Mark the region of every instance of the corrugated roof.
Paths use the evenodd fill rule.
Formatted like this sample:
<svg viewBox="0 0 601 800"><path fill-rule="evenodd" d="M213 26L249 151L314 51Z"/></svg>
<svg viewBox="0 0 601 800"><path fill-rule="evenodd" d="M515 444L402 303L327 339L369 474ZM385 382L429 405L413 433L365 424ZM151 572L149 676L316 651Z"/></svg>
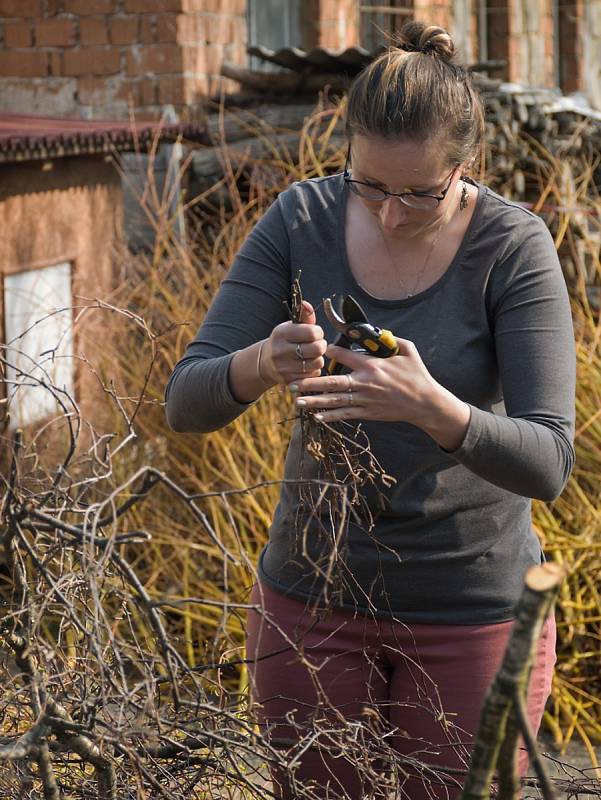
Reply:
<svg viewBox="0 0 601 800"><path fill-rule="evenodd" d="M88 154L98 154L148 148L158 134L164 140L173 141L179 137L207 144L211 143L206 127L200 125L178 124L162 124L158 122L146 122L133 125L123 121L67 119L62 118L0 113L0 162L7 162Z"/></svg>
<svg viewBox="0 0 601 800"><path fill-rule="evenodd" d="M299 72L317 72L321 73L330 72L337 73L346 72L353 74L360 72L373 58L387 48L383 46L372 52L357 46L336 50L325 48L315 48L309 51L305 51L294 47L286 47L274 51L262 46L251 46L246 50L249 54L274 64Z"/></svg>

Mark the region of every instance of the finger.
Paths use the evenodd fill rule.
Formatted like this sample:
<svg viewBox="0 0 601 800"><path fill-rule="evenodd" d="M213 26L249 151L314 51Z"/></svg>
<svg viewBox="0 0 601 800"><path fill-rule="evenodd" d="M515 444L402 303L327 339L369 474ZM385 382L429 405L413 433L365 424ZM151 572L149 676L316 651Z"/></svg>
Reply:
<svg viewBox="0 0 601 800"><path fill-rule="evenodd" d="M316 325L316 316L315 311L313 307L307 300L303 300L302 303L300 323L303 323L312 325Z"/></svg>
<svg viewBox="0 0 601 800"><path fill-rule="evenodd" d="M355 390L357 386L356 379L353 378L349 384L349 374L332 376L326 375L315 378L310 378L306 376L302 380L295 381L294 385L290 385L289 389L294 392L298 392L301 395L306 392L317 393L326 393L335 392L339 393L346 392L351 388Z"/></svg>
<svg viewBox="0 0 601 800"><path fill-rule="evenodd" d="M366 354L352 351L346 348L334 345L329 345L326 351L326 355L330 358L352 369L358 369L365 365L365 360Z"/></svg>
<svg viewBox="0 0 601 800"><path fill-rule="evenodd" d="M395 337L395 339L399 347L398 355L408 356L412 356L418 353L417 347L413 341Z"/></svg>
<svg viewBox="0 0 601 800"><path fill-rule="evenodd" d="M305 361L304 372L302 368L302 362L298 361L296 362L294 372L291 372L289 368L287 370L285 383L291 386L295 386L300 382L308 379L311 380L319 377L324 364L323 359L314 359L310 361ZM294 393L297 390L291 389Z"/></svg>
<svg viewBox="0 0 601 800"><path fill-rule="evenodd" d="M302 353L302 357L307 361L320 358L323 361L327 346L326 341L322 339L317 341L297 343L290 342L291 353L293 353L295 358L298 357L297 347L300 345L300 352Z"/></svg>
<svg viewBox="0 0 601 800"><path fill-rule="evenodd" d="M318 325L287 322L279 326L282 337L287 341L295 343L309 342L324 339L324 330Z"/></svg>
<svg viewBox="0 0 601 800"><path fill-rule="evenodd" d="M345 393L337 394L313 395L309 396L297 397L295 403L299 408L302 407L311 410L315 409L342 408L350 407L352 405L356 405L359 401L355 392L351 398L348 392ZM352 404L350 401L352 398Z"/></svg>
<svg viewBox="0 0 601 800"><path fill-rule="evenodd" d="M313 417L320 422L329 423L340 421L358 419L362 419L364 416L364 409L353 405L352 407L341 408L334 410L325 410L314 414Z"/></svg>

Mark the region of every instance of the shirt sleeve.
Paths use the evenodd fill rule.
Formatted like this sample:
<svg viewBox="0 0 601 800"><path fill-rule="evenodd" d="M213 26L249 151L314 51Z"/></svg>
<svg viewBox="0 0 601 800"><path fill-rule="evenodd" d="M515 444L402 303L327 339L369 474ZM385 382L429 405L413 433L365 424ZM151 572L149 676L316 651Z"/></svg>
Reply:
<svg viewBox="0 0 601 800"><path fill-rule="evenodd" d="M255 226L235 258L231 268L219 289L196 336L174 368L166 389L166 415L169 426L175 431L205 433L224 427L252 404L239 403L231 392L228 375L230 363L234 353L270 335L274 327L288 318L283 302L290 298L291 280L289 239L282 211L281 194Z"/></svg>
<svg viewBox="0 0 601 800"><path fill-rule="evenodd" d="M491 271L489 288L491 319L506 416L488 412L471 405L471 417L462 445L450 455L477 475L502 488L523 496L548 501L555 499L563 490L574 464L575 386L575 345L569 298L552 237L543 221L533 216L526 238Z"/></svg>

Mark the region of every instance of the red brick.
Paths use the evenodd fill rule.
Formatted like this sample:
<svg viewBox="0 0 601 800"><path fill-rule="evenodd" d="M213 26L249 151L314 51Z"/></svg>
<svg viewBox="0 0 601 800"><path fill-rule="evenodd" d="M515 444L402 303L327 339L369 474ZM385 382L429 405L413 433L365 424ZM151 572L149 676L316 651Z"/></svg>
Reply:
<svg viewBox="0 0 601 800"><path fill-rule="evenodd" d="M13 51L5 52L0 52L0 76L35 77L47 76L48 70L48 54L44 52L34 50L17 52Z"/></svg>
<svg viewBox="0 0 601 800"><path fill-rule="evenodd" d="M142 80L141 94L142 106L148 106L156 104L156 84L150 79Z"/></svg>
<svg viewBox="0 0 601 800"><path fill-rule="evenodd" d="M127 101L133 108L155 105L157 91L154 79L148 78L133 80L123 80L115 98Z"/></svg>
<svg viewBox="0 0 601 800"><path fill-rule="evenodd" d="M246 50L246 45L242 43L236 43L225 46L224 51L224 56L227 61L233 64L236 64L240 66L247 67L248 57Z"/></svg>
<svg viewBox="0 0 601 800"><path fill-rule="evenodd" d="M130 12L140 13L147 12L157 12L157 0L125 0L125 11ZM180 11L182 6L182 0L160 0L160 11L165 12L173 11L175 12Z"/></svg>
<svg viewBox="0 0 601 800"><path fill-rule="evenodd" d="M156 40L158 43L171 42L175 42L177 39L177 14L162 13L157 14L156 35Z"/></svg>
<svg viewBox="0 0 601 800"><path fill-rule="evenodd" d="M127 54L127 75L138 75L146 72L153 73L177 73L181 71L182 67L182 56L180 48L175 45L161 44L163 45L152 45L144 47L140 47L137 51L129 51Z"/></svg>
<svg viewBox="0 0 601 800"><path fill-rule="evenodd" d="M52 20L43 20L36 23L35 28L35 38L37 46L70 46L75 44L75 25L73 20L58 19Z"/></svg>
<svg viewBox="0 0 601 800"><path fill-rule="evenodd" d="M216 13L220 11L222 0L183 0L182 9L185 13L192 13L203 12Z"/></svg>
<svg viewBox="0 0 601 800"><path fill-rule="evenodd" d="M80 41L82 45L100 45L107 44L108 40L108 34L106 22L104 18L84 18L80 20Z"/></svg>
<svg viewBox="0 0 601 800"><path fill-rule="evenodd" d="M68 50L64 52L64 74L68 76L101 75L105 75L118 73L120 69L120 52L114 49L106 48L85 47L74 50Z"/></svg>
<svg viewBox="0 0 601 800"><path fill-rule="evenodd" d="M207 46L182 46L183 70L185 73L198 74L206 73L207 69Z"/></svg>
<svg viewBox="0 0 601 800"><path fill-rule="evenodd" d="M114 44L119 45L125 45L137 43L138 38L138 23L139 21L137 16L130 16L126 17L116 17L109 20L110 41Z"/></svg>
<svg viewBox="0 0 601 800"><path fill-rule="evenodd" d="M7 22L4 27L4 44L7 49L18 48L24 48L31 47L33 43L32 30L30 22Z"/></svg>
<svg viewBox="0 0 601 800"><path fill-rule="evenodd" d="M217 44L209 44L205 46L206 56L206 72L209 74L217 74L220 72L222 64L224 60L224 46Z"/></svg>
<svg viewBox="0 0 601 800"><path fill-rule="evenodd" d="M182 76L174 77L163 77L158 78L158 103L162 105L167 104L172 104L176 105L185 103L184 80Z"/></svg>
<svg viewBox="0 0 601 800"><path fill-rule="evenodd" d="M0 16L24 18L27 17L41 17L43 13L43 0L1 0L0 5Z"/></svg>
<svg viewBox="0 0 601 800"><path fill-rule="evenodd" d="M156 20L154 16L146 15L141 18L140 33L140 41L144 44L154 44L156 35Z"/></svg>
<svg viewBox="0 0 601 800"><path fill-rule="evenodd" d="M151 106L156 104L157 86L154 78L142 78L134 80L123 80L116 96L119 99L125 100L133 106L138 107Z"/></svg>
<svg viewBox="0 0 601 800"><path fill-rule="evenodd" d="M220 0L216 3L217 7L213 11L224 14L229 15L237 13L239 6L238 0ZM244 4L244 9L246 8L246 4Z"/></svg>
<svg viewBox="0 0 601 800"><path fill-rule="evenodd" d="M65 0L65 12L80 15L90 15L111 13L117 11L118 5L118 0Z"/></svg>
<svg viewBox="0 0 601 800"><path fill-rule="evenodd" d="M232 41L238 43L246 43L248 35L248 28L246 19L241 17L236 17L232 19Z"/></svg>
<svg viewBox="0 0 601 800"><path fill-rule="evenodd" d="M188 103L196 102L199 96L206 96L208 93L208 78L205 74L201 76L196 76L192 79L188 79L186 83L186 87L188 94Z"/></svg>
<svg viewBox="0 0 601 800"><path fill-rule="evenodd" d="M229 44L232 40L232 18L224 15L215 15L209 18L208 41L215 44Z"/></svg>
<svg viewBox="0 0 601 800"><path fill-rule="evenodd" d="M181 45L190 45L197 46L199 43L207 42L208 22L209 16L191 15L183 14L177 16L177 42Z"/></svg>
<svg viewBox="0 0 601 800"><path fill-rule="evenodd" d="M57 51L53 51L48 54L49 57L48 62L48 76L63 76L63 59L62 61L63 51L58 49Z"/></svg>
<svg viewBox="0 0 601 800"><path fill-rule="evenodd" d="M63 11L63 0L46 0L45 13L46 17L51 17Z"/></svg>

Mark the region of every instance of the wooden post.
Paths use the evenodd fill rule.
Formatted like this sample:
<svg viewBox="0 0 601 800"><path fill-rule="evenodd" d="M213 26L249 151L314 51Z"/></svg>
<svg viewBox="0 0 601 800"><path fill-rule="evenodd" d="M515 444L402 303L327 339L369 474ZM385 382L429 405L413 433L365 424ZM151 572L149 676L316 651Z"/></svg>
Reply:
<svg viewBox="0 0 601 800"><path fill-rule="evenodd" d="M516 771L516 756L519 734L523 733L532 760L539 775L543 796L547 800L553 800L553 790L540 761L532 750L533 738L523 711L534 655L543 624L553 606L564 572L558 564L546 563L530 569L526 574L524 590L516 608L516 618L502 663L486 697L472 754L470 767L460 800L489 800L495 768L499 777L499 800L514 800L519 794L519 778Z"/></svg>

